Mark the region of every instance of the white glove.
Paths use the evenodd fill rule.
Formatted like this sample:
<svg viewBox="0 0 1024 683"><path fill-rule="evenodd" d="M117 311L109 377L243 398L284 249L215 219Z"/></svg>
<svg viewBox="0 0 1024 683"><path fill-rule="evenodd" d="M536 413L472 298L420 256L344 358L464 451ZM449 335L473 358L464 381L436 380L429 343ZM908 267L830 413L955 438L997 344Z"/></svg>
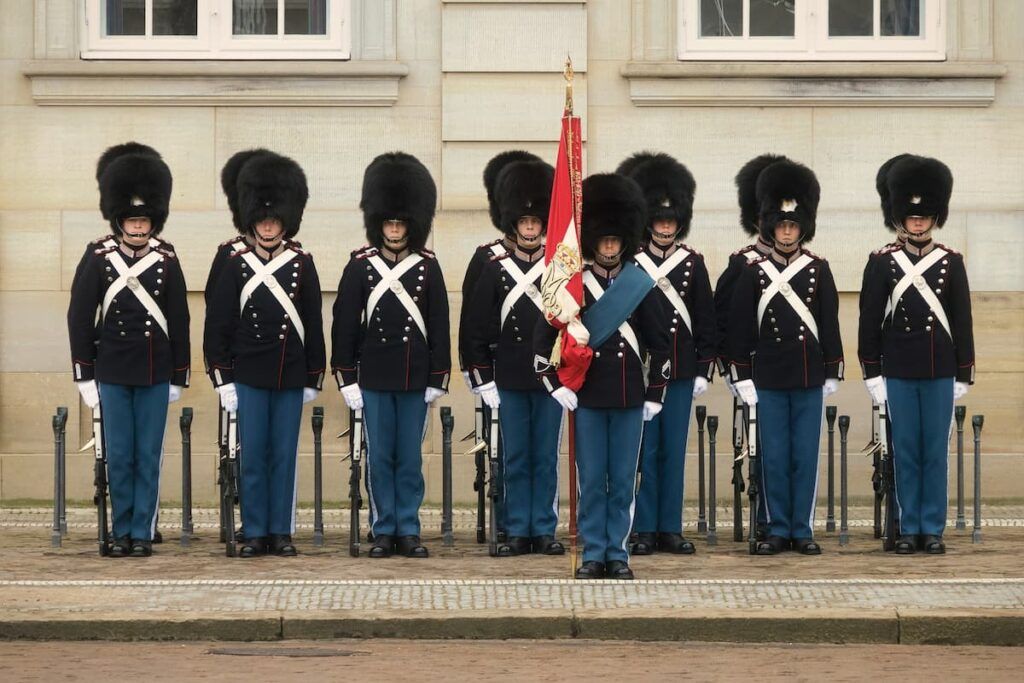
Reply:
<svg viewBox="0 0 1024 683"><path fill-rule="evenodd" d="M694 378L694 384L692 394L692 398L697 398L706 392L709 384L706 378L699 376Z"/></svg>
<svg viewBox="0 0 1024 683"><path fill-rule="evenodd" d="M361 410L363 407L363 398L358 384L350 384L342 387L341 390L342 395L345 402L351 410Z"/></svg>
<svg viewBox="0 0 1024 683"><path fill-rule="evenodd" d="M425 403L430 404L442 396L446 393L443 389L440 389L432 387L427 387L425 391L425 395L424 397Z"/></svg>
<svg viewBox="0 0 1024 683"><path fill-rule="evenodd" d="M966 383L958 381L954 383L954 389L953 393L954 397L954 400L960 400L968 393L969 385Z"/></svg>
<svg viewBox="0 0 1024 683"><path fill-rule="evenodd" d="M749 406L756 405L758 401L757 391L751 378L734 383L733 386L739 399L745 404Z"/></svg>
<svg viewBox="0 0 1024 683"><path fill-rule="evenodd" d="M839 387L839 383L837 379L829 378L831 379L826 379L822 388L823 397L827 397L837 392Z"/></svg>
<svg viewBox="0 0 1024 683"><path fill-rule="evenodd" d="M563 409L570 411L574 411L578 405L578 399L576 393L567 387L561 386L551 393L551 396L560 404Z"/></svg>
<svg viewBox="0 0 1024 683"><path fill-rule="evenodd" d="M90 409L94 409L99 405L100 399L97 385L95 380L77 381L76 385L84 402Z"/></svg>
<svg viewBox="0 0 1024 683"><path fill-rule="evenodd" d="M865 385L873 402L879 405L884 404L887 400L887 391L884 377L881 376L865 379Z"/></svg>
<svg viewBox="0 0 1024 683"><path fill-rule="evenodd" d="M649 401L645 401L643 407L643 421L648 422L651 420L661 412L663 405L660 403Z"/></svg>
<svg viewBox="0 0 1024 683"><path fill-rule="evenodd" d="M231 412L236 412L238 408L238 398L235 385L234 383L227 383L216 388L220 396L221 404L226 411Z"/></svg>
<svg viewBox="0 0 1024 683"><path fill-rule="evenodd" d="M739 398L738 394L730 378L727 374L723 379L727 388L732 396L736 398Z"/></svg>
<svg viewBox="0 0 1024 683"><path fill-rule="evenodd" d="M306 387L303 390L302 404L306 404L316 399L320 392L318 389Z"/></svg>
<svg viewBox="0 0 1024 683"><path fill-rule="evenodd" d="M494 381L478 386L478 392L485 404L492 409L498 409L500 405L500 397Z"/></svg>
<svg viewBox="0 0 1024 683"><path fill-rule="evenodd" d="M168 402L173 403L180 400L182 392L182 388L183 387L171 384L169 387L169 397Z"/></svg>

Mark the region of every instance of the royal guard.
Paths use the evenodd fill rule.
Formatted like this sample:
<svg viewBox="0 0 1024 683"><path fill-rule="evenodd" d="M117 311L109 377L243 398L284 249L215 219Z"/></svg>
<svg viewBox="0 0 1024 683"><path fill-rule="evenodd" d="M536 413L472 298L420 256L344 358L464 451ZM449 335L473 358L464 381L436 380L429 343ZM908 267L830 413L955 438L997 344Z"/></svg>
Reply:
<svg viewBox="0 0 1024 683"><path fill-rule="evenodd" d="M209 373L225 411L237 412L242 453L240 460L240 503L243 533L239 557L250 558L264 553L290 557L298 553L293 542L298 441L303 404L314 400L321 388L325 371L325 350L322 321L320 284L312 256L298 247L293 237L298 233L308 196L306 177L300 166L290 158L266 151L241 161L235 171L235 186L228 188L229 203L235 200L239 224L245 228L245 247L228 252L208 302L204 344Z"/></svg>
<svg viewBox="0 0 1024 683"><path fill-rule="evenodd" d="M760 238L772 244L771 253L745 265L734 287L729 318L729 349L731 380L742 401L757 412L760 424L761 488L766 510L767 536L756 543L756 554L771 555L790 548L806 555L820 554L821 548L812 537L824 397L836 392L843 373L843 358L838 317L838 293L828 262L802 247L813 239L820 189L812 170L789 160L779 160L764 167L755 180Z"/></svg>
<svg viewBox="0 0 1024 683"><path fill-rule="evenodd" d="M429 550L421 543L419 510L424 494L421 447L429 405L446 393L450 371L449 314L445 282L434 254L425 248L436 209L436 185L422 162L410 155L396 151L376 157L365 170L361 203L368 246L354 252L342 275L333 311L332 342L332 368L346 403L353 410L362 410L367 447L367 489L371 504L372 558L387 557L396 552L407 557L426 558Z"/></svg>
<svg viewBox="0 0 1024 683"><path fill-rule="evenodd" d="M933 240L933 229L942 227L947 219L953 179L950 169L939 160L913 155L900 155L880 168L878 181L886 225L897 232L899 241L871 254L864 273L860 297L859 355L867 389L876 404L886 403L891 421L900 534L894 546L897 554L910 554L920 550L930 554L944 554L943 532L946 524L947 498L948 443L954 401L963 397L974 380L974 345L970 292L963 256Z"/></svg>
<svg viewBox="0 0 1024 683"><path fill-rule="evenodd" d="M647 208L647 222L642 241L643 247L633 259L653 280L661 311L662 325L667 328L672 340L670 351L671 368L662 411L644 426L640 488L637 498L633 555L649 555L657 550L679 554L695 553L694 544L682 536L682 519L685 457L692 400L705 392L712 377L716 357L714 305L708 272L703 257L683 242L690 230L696 185L693 176L685 166L665 153L639 153L624 161L616 171L635 180L643 191Z"/></svg>
<svg viewBox="0 0 1024 683"><path fill-rule="evenodd" d="M183 388L188 386L190 354L187 291L181 267L174 252L157 239L168 218L172 179L168 166L152 148L134 142L109 148L99 159L97 172L101 213L113 229L113 246L97 245L84 258L72 284L68 323L74 379L86 405L95 410L101 406L111 500L113 536L108 555L143 557L151 555L157 515L163 439L169 402L179 400Z"/></svg>
<svg viewBox="0 0 1024 683"><path fill-rule="evenodd" d="M582 320L589 332L593 358L578 394L560 382L556 367L550 361L559 332L545 321L539 321L534 333L535 368L546 390L567 410L576 411L575 446L579 493L578 528L584 542L583 562L575 574L577 579L633 579L629 563L629 540L634 520L636 477L644 423L660 413L671 371L670 355L671 341L654 281L632 261L647 224L645 198L634 180L618 174L596 174L582 183L581 253L588 262L583 272L584 298Z"/></svg>
<svg viewBox="0 0 1024 683"><path fill-rule="evenodd" d="M563 407L550 396L533 371L533 330L544 318L539 285L544 271L544 242L554 169L540 159L523 159L506 162L494 183L494 205L501 232L512 237L514 242L502 253L490 256L476 281L472 302L463 321L466 341L464 360L474 389L490 409L499 409L503 458L506 542L497 547L498 557L535 553L564 555L564 547L555 537L558 515L558 454Z"/></svg>

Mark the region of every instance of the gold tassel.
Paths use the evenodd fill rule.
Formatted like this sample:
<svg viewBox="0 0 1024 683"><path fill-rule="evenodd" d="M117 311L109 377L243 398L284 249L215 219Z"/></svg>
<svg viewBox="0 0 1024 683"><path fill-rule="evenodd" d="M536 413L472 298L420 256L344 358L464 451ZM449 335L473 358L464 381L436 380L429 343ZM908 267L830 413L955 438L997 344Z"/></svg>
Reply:
<svg viewBox="0 0 1024 683"><path fill-rule="evenodd" d="M557 336L550 355L549 362L556 368L560 366L563 336L566 332L562 329Z"/></svg>

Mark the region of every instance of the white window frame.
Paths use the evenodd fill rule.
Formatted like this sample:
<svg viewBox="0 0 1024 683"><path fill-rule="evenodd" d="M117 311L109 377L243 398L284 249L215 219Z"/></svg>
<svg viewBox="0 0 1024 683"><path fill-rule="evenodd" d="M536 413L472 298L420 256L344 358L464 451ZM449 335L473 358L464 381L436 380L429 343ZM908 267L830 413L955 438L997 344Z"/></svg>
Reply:
<svg viewBox="0 0 1024 683"><path fill-rule="evenodd" d="M224 60L346 60L351 58L351 22L352 0L327 0L327 20L326 35L237 36L232 34L232 0L197 0L197 36L152 36L152 0L146 0L146 36L103 36L102 6L106 0L84 0L85 6L80 27L83 47L80 54L83 59ZM283 26L283 2L278 5L278 26Z"/></svg>
<svg viewBox="0 0 1024 683"><path fill-rule="evenodd" d="M749 0L744 0L743 35L734 37L703 37L699 36L700 16L700 0L678 0L678 59L686 61L714 60L719 61L942 61L946 59L945 45L946 41L945 0L921 0L924 10L924 19L921 23L922 36L829 37L828 32L828 2L824 0L795 0L794 37L749 37ZM879 33L878 18L880 0L873 0L874 34Z"/></svg>

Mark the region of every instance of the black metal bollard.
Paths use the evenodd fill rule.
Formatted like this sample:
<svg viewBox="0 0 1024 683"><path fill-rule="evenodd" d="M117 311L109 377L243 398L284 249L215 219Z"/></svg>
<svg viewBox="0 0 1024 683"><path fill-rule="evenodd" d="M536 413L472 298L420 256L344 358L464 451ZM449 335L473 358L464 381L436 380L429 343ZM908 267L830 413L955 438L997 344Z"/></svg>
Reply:
<svg viewBox="0 0 1024 683"><path fill-rule="evenodd" d="M695 410L695 414L698 427L698 434L699 438L698 445L698 513L697 532L702 533L707 532L706 507L705 454L704 429L704 425L706 417L706 406L702 405L698 405Z"/></svg>
<svg viewBox="0 0 1024 683"><path fill-rule="evenodd" d="M322 434L324 423L324 410L322 406L315 406L312 411L311 422L314 440L314 518L313 545L321 548L324 544L323 499L323 459Z"/></svg>
<svg viewBox="0 0 1024 683"><path fill-rule="evenodd" d="M838 418L838 423L840 431L840 519L839 546L847 546L849 542L848 515L848 433L850 425L850 416L843 415Z"/></svg>
<svg viewBox="0 0 1024 683"><path fill-rule="evenodd" d="M708 523L706 540L709 545L717 545L716 517L717 513L716 463L716 436L719 424L718 415L707 416L707 423L709 442L708 471L708 495L707 499L708 515Z"/></svg>
<svg viewBox="0 0 1024 683"><path fill-rule="evenodd" d="M828 438L827 461L827 507L826 532L831 533L836 531L835 512L835 471L834 428L837 417L837 406L831 405L826 407L825 413L826 417Z"/></svg>
<svg viewBox="0 0 1024 683"><path fill-rule="evenodd" d="M454 546L453 529L453 516L452 463L452 437L454 422L450 407L446 406L440 408L440 416L442 427L442 512L441 531L444 547L450 547Z"/></svg>
<svg viewBox="0 0 1024 683"><path fill-rule="evenodd" d="M964 424L966 416L966 407L961 405L955 407L954 415L955 417L957 437L957 513L955 527L958 530L966 530L965 511L965 502L964 498L965 490L964 459Z"/></svg>
<svg viewBox="0 0 1024 683"><path fill-rule="evenodd" d="M973 512L974 517L973 522L972 543L980 543L982 539L981 530L981 432L983 427L984 419L984 415L975 415L971 417L974 436L974 489Z"/></svg>
<svg viewBox="0 0 1024 683"><path fill-rule="evenodd" d="M194 413L192 407L183 407L179 420L182 442L182 511L180 544L183 548L189 546L191 537L194 529L192 511L192 479L191 456L191 429Z"/></svg>
<svg viewBox="0 0 1024 683"><path fill-rule="evenodd" d="M66 498L65 493L66 471L66 426L68 414L67 408L62 406L57 408L52 420L52 427L54 435L54 508L51 547L61 547L63 538L66 533Z"/></svg>

